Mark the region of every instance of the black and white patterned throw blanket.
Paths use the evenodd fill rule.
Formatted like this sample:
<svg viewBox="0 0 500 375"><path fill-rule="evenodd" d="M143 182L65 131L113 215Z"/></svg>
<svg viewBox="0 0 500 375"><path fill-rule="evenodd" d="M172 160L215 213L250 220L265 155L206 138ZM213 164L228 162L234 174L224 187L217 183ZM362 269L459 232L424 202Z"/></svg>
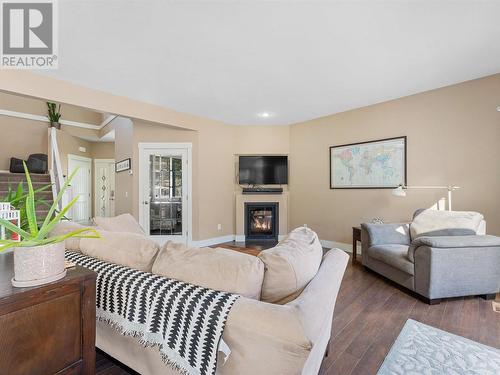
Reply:
<svg viewBox="0 0 500 375"><path fill-rule="evenodd" d="M157 346L164 362L184 374L215 374L218 348L229 311L239 296L209 289L96 259L76 252L66 251L66 259L94 271L98 274L96 284L96 316L98 320L106 322L124 334L136 337L143 346Z"/></svg>

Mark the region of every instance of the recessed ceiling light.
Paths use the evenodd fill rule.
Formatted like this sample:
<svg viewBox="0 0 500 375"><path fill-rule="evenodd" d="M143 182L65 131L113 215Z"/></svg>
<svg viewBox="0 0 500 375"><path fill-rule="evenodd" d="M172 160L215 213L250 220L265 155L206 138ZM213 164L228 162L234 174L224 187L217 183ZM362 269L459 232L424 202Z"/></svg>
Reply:
<svg viewBox="0 0 500 375"><path fill-rule="evenodd" d="M261 118L267 118L272 117L272 114L269 112L259 112L257 116Z"/></svg>
<svg viewBox="0 0 500 375"><path fill-rule="evenodd" d="M500 106L497 106L496 110L499 112L500 112Z"/></svg>

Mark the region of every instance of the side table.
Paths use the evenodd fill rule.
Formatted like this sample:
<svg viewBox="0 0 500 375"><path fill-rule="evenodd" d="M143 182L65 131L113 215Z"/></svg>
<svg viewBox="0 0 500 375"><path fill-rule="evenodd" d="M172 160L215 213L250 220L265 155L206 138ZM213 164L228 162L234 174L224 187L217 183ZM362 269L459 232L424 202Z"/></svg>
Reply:
<svg viewBox="0 0 500 375"><path fill-rule="evenodd" d="M91 375L95 374L95 357L96 293L95 289L96 273L85 268L77 266L68 270L66 276L58 281L34 287L18 288L12 286L11 281L13 274L13 253L0 254L0 348L0 373L12 375L41 375L50 374L67 375L72 374Z"/></svg>
<svg viewBox="0 0 500 375"><path fill-rule="evenodd" d="M356 261L357 253L357 244L358 240L361 244L361 227L357 226L356 227L352 227L353 231L352 246L352 255L353 253L352 260L353 265L355 261Z"/></svg>

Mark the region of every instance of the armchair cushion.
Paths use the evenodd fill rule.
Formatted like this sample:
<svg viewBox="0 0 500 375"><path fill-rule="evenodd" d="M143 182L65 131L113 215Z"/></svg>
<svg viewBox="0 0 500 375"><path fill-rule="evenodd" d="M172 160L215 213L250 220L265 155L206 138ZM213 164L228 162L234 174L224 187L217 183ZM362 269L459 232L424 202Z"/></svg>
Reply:
<svg viewBox="0 0 500 375"><path fill-rule="evenodd" d="M410 233L412 241L421 236L454 236L475 235L480 229L484 216L477 212L457 211L446 211L427 209L416 211L412 222L410 226Z"/></svg>
<svg viewBox="0 0 500 375"><path fill-rule="evenodd" d="M414 275L414 264L409 260L407 256L408 252L408 245L394 244L387 244L385 245L379 245L371 246L368 251L370 257L374 258L407 273L407 274Z"/></svg>
<svg viewBox="0 0 500 375"><path fill-rule="evenodd" d="M369 246L382 245L387 244L391 244L410 245L409 224L403 223L379 224L374 224L364 223L360 225L368 232L369 238Z"/></svg>

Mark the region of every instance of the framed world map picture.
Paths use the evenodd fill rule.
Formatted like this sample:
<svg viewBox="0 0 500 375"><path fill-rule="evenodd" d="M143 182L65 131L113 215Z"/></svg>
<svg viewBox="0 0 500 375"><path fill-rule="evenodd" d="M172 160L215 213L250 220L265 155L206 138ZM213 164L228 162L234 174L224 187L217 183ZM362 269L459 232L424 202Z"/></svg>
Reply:
<svg viewBox="0 0 500 375"><path fill-rule="evenodd" d="M330 189L345 189L388 188L396 188L401 184L406 185L406 136L357 143L334 146L330 146Z"/></svg>

